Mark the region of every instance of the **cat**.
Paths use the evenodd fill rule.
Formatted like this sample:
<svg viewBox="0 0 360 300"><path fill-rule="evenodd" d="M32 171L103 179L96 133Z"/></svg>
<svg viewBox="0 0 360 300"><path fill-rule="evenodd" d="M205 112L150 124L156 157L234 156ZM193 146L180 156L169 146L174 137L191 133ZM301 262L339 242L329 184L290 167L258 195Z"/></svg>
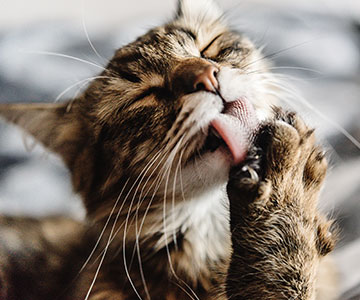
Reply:
<svg viewBox="0 0 360 300"><path fill-rule="evenodd" d="M0 218L0 299L90 299L94 300L157 299L320 299L331 299L332 295L322 296L317 289L319 265L335 245L330 222L316 208L318 196L326 171L326 159L320 147L316 145L314 133L297 115L278 108L276 80L261 52L245 36L230 29L219 7L211 0L180 0L175 18L167 24L153 29L133 42L119 49L100 76L91 83L82 95L65 103L47 104L0 104L0 116L25 130L51 151L59 155L70 170L74 191L82 197L87 213L86 221L81 223L65 218L36 219L4 217Z"/></svg>

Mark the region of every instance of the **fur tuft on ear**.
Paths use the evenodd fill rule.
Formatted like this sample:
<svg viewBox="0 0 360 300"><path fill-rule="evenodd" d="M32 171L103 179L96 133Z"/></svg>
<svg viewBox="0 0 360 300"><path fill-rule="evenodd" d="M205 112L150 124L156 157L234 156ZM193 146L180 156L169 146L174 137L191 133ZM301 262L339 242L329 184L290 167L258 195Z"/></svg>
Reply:
<svg viewBox="0 0 360 300"><path fill-rule="evenodd" d="M82 147L87 139L86 132L80 120L74 117L72 113L67 111L68 103L62 103L60 104L0 104L0 117L18 126L31 135L48 149L60 155L69 167L72 163L74 158L80 147Z"/></svg>
<svg viewBox="0 0 360 300"><path fill-rule="evenodd" d="M177 15L178 18L183 19L187 22L211 21L215 21L219 19L223 16L223 12L216 3L212 0L179 0L178 4Z"/></svg>

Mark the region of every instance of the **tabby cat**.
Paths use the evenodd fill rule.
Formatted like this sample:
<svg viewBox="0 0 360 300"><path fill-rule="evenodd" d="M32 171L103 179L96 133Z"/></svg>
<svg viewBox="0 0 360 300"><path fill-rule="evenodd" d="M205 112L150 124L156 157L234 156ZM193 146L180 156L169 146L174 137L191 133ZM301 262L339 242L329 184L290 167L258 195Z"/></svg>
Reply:
<svg viewBox="0 0 360 300"><path fill-rule="evenodd" d="M174 20L164 25L153 29L133 42L119 49L98 78L93 81L81 96L66 103L50 104L1 104L0 116L20 126L50 150L60 155L71 173L74 190L81 195L87 212L86 222L80 223L64 218L33 219L4 217L0 218L0 300L87 299L95 300L156 299L293 299L302 300L321 299L317 286L319 266L334 244L330 230L331 223L317 211L318 194L326 172L326 161L322 150L315 143L314 133L296 114L284 112L277 107L275 79L260 51L243 35L230 29L217 5L210 0L181 0Z"/></svg>

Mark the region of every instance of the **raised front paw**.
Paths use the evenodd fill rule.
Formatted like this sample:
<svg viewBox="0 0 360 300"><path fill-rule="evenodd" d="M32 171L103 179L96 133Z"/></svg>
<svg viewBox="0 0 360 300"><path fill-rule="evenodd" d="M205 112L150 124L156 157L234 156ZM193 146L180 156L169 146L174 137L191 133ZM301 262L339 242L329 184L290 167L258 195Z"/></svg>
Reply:
<svg viewBox="0 0 360 300"><path fill-rule="evenodd" d="M330 223L317 210L318 195L326 173L327 165L324 153L320 147L315 144L314 130L307 127L303 121L294 113L287 113L277 110L275 120L263 126L260 130L253 148L249 153L248 159L231 170L229 182L227 187L230 204L230 214L233 248L233 254L228 275L228 295L237 299L314 299L317 266L321 257L329 252L333 247L334 242L329 231Z"/></svg>
<svg viewBox="0 0 360 300"><path fill-rule="evenodd" d="M263 125L260 129L253 146L250 150L246 160L239 165L232 168L227 189L230 200L230 204L250 212L252 208L270 208L278 205L305 206L307 214L315 211L318 193L326 174L327 164L324 152L315 142L314 130L307 127L303 121L294 113L287 113L277 110L275 120Z"/></svg>

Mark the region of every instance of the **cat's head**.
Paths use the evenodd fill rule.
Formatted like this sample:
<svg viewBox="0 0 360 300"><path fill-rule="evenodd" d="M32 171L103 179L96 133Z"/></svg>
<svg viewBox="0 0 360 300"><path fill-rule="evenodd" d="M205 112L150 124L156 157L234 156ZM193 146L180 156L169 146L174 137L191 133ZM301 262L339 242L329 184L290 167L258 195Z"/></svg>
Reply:
<svg viewBox="0 0 360 300"><path fill-rule="evenodd" d="M89 214L104 206L112 206L113 202L107 203L107 199L115 200L126 183L126 193L133 185L132 191L144 196L155 195L163 199L162 195L168 194L168 199L190 198L213 186L225 185L230 166L241 161L246 153L248 145L259 121L270 115L273 102L271 80L264 60L259 50L243 35L233 30L228 26L220 9L210 0L184 0L179 2L177 14L171 22L153 29L133 42L118 49L102 74L92 82L83 95L66 103L45 104L0 105L0 114L23 128L49 149L61 156L72 173L75 190L83 195Z"/></svg>

